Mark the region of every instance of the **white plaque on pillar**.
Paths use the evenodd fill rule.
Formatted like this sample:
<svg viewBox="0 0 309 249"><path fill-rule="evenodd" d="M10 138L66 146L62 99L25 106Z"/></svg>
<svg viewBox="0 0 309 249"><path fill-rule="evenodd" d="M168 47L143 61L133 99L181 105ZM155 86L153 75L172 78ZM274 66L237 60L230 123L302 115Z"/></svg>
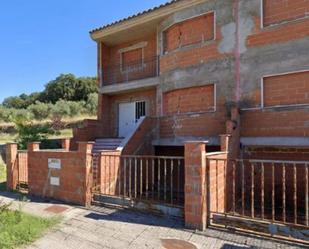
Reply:
<svg viewBox="0 0 309 249"><path fill-rule="evenodd" d="M56 186L60 186L60 181L59 177L50 177L50 185Z"/></svg>
<svg viewBox="0 0 309 249"><path fill-rule="evenodd" d="M48 168L53 169L61 169L61 161L62 160L58 159L49 158L48 161Z"/></svg>

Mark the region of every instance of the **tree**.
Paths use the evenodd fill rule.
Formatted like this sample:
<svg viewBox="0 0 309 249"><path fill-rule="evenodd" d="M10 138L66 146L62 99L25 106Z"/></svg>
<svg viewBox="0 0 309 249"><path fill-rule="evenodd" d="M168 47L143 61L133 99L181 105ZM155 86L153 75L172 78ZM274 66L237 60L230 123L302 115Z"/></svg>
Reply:
<svg viewBox="0 0 309 249"><path fill-rule="evenodd" d="M36 125L30 122L23 121L19 120L19 121L15 123L18 134L16 141L18 144L19 149L25 149L27 148L27 144L31 142L46 142L48 138L48 135L52 135L56 132L47 124L41 125Z"/></svg>
<svg viewBox="0 0 309 249"><path fill-rule="evenodd" d="M41 120L45 119L49 117L51 108L52 108L51 104L48 104L37 101L35 104L30 105L27 109L27 110L31 112L36 120Z"/></svg>
<svg viewBox="0 0 309 249"><path fill-rule="evenodd" d="M47 102L55 103L60 99L68 101L82 101L82 100L86 101L89 94L92 93L97 92L96 78L92 77L85 77L77 78L72 74L62 74L54 80L50 81L45 87L45 89L42 93L40 97L41 102L49 103Z"/></svg>
<svg viewBox="0 0 309 249"><path fill-rule="evenodd" d="M9 97L5 99L4 98L3 105L5 107L10 108L21 109L25 109L29 106L35 103L38 99L40 95L40 93L36 92L33 93L29 95L25 94L22 94L18 96Z"/></svg>

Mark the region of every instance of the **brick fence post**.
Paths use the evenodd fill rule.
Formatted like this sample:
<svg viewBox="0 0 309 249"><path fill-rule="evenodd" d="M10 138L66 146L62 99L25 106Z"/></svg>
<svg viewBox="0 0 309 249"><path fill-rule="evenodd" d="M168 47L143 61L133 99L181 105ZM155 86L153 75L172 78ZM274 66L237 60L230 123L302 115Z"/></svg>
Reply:
<svg viewBox="0 0 309 249"><path fill-rule="evenodd" d="M32 143L28 143L27 147L27 151L30 152L39 151L40 149L40 142L30 142Z"/></svg>
<svg viewBox="0 0 309 249"><path fill-rule="evenodd" d="M84 175L84 186L82 186L84 190L84 193L80 193L83 194L82 201L84 206L89 206L91 205L92 197L92 192L91 190L93 186L93 182L92 169L91 171L92 165L92 154L93 142L78 142L78 151L84 159L84 164L85 168Z"/></svg>
<svg viewBox="0 0 309 249"><path fill-rule="evenodd" d="M229 150L230 139L231 135L227 134L222 134L224 135L220 135L220 150L223 152L228 152Z"/></svg>
<svg viewBox="0 0 309 249"><path fill-rule="evenodd" d="M7 189L10 190L14 190L17 188L18 180L18 162L17 158L18 152L18 147L16 143L11 143L6 145L6 157L7 177Z"/></svg>
<svg viewBox="0 0 309 249"><path fill-rule="evenodd" d="M185 223L186 227L193 229L205 230L207 222L206 221L207 217L206 188L206 142L189 142L185 144L185 212Z"/></svg>
<svg viewBox="0 0 309 249"><path fill-rule="evenodd" d="M68 138L63 139L61 141L62 149L66 151L69 151L70 149L70 144L71 140Z"/></svg>

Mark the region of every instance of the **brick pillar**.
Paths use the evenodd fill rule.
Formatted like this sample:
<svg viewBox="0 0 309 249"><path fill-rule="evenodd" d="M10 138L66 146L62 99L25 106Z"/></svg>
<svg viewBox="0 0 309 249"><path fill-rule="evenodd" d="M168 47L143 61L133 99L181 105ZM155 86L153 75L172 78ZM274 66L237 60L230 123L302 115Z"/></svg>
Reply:
<svg viewBox="0 0 309 249"><path fill-rule="evenodd" d="M61 140L62 145L62 149L66 151L69 151L70 149L70 139L68 138L64 139Z"/></svg>
<svg viewBox="0 0 309 249"><path fill-rule="evenodd" d="M223 152L228 152L229 150L229 144L231 135L227 134L223 134L225 135L220 135L220 150Z"/></svg>
<svg viewBox="0 0 309 249"><path fill-rule="evenodd" d="M189 142L185 144L185 223L188 228L194 229L205 230L206 228L207 211L206 198L206 147L206 143L202 142Z"/></svg>
<svg viewBox="0 0 309 249"><path fill-rule="evenodd" d="M84 184L83 188L84 190L83 197L83 205L86 206L90 206L91 204L92 196L92 192L91 190L93 186L93 182L92 169L91 171L92 165L92 154L93 142L78 142L78 152L82 154L83 154L83 158L85 159L84 163L85 167L84 176Z"/></svg>
<svg viewBox="0 0 309 249"><path fill-rule="evenodd" d="M16 143L11 143L6 145L6 157L7 177L7 189L10 190L14 190L17 188L18 180L18 162L17 160L18 148Z"/></svg>
<svg viewBox="0 0 309 249"><path fill-rule="evenodd" d="M33 143L28 143L27 148L28 152L39 151L40 149L40 142L31 142Z"/></svg>

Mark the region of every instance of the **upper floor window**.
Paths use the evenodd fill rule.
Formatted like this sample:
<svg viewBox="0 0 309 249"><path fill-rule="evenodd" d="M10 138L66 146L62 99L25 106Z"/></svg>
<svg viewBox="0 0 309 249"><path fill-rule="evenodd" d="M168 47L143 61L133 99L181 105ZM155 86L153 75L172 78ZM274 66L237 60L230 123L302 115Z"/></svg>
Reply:
<svg viewBox="0 0 309 249"><path fill-rule="evenodd" d="M309 105L309 71L303 71L305 72L286 73L288 74L279 75L264 77L263 80L263 96L262 103L264 107L288 106L299 105Z"/></svg>
<svg viewBox="0 0 309 249"><path fill-rule="evenodd" d="M297 19L303 18L307 16L309 16L309 0L262 0L263 6L263 26L268 26L281 23L287 21L291 21Z"/></svg>
<svg viewBox="0 0 309 249"><path fill-rule="evenodd" d="M215 37L215 16L213 11L204 15L192 18L179 23L177 23L165 30L163 34L164 44L164 52L168 52L178 48L184 47L189 45L202 43L206 41L213 40Z"/></svg>

